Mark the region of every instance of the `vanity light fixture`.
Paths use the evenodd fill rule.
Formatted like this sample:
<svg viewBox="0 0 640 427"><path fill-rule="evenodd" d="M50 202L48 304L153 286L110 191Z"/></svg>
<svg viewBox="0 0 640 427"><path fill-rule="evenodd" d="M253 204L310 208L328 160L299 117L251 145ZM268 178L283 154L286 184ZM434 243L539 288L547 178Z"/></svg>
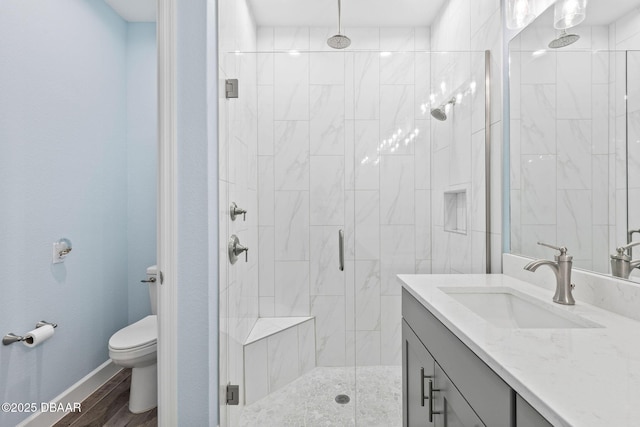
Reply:
<svg viewBox="0 0 640 427"><path fill-rule="evenodd" d="M583 22L586 17L587 0L559 0L555 3L554 10L554 26L556 29L563 30L576 26Z"/></svg>
<svg viewBox="0 0 640 427"><path fill-rule="evenodd" d="M531 22L535 17L534 13L535 9L534 4L535 0L507 0L507 10L506 23L508 28L516 30L523 28Z"/></svg>

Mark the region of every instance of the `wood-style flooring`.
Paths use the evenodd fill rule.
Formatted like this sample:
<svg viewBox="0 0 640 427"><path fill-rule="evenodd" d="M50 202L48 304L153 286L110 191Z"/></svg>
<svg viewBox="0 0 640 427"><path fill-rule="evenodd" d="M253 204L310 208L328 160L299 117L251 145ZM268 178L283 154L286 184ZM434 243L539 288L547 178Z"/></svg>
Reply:
<svg viewBox="0 0 640 427"><path fill-rule="evenodd" d="M70 413L53 426L56 427L100 427L104 426L115 427L134 427L141 426L148 427L157 426L157 408L140 414L133 414L128 409L128 405L131 376L131 369L123 369L89 397L82 402L82 412Z"/></svg>

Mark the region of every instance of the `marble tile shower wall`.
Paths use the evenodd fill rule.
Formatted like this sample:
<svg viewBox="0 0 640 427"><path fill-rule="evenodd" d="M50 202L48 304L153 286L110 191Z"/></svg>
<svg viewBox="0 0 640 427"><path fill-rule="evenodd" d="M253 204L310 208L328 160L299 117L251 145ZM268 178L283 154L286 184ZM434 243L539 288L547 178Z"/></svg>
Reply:
<svg viewBox="0 0 640 427"><path fill-rule="evenodd" d="M335 28L307 28L259 27L258 32L258 167L260 316L316 316L317 366L400 365L400 290L395 273L431 272L430 219L430 144L429 113L425 108L429 95L430 54L416 51L429 50L429 28L348 28L344 30L352 39L355 52L331 50L325 40L335 32ZM344 273L338 270L338 231L345 229L346 267Z"/></svg>
<svg viewBox="0 0 640 427"><path fill-rule="evenodd" d="M466 92L470 89L470 83L476 81L475 90L463 97L461 106L454 108L451 122L432 122L433 206L433 272L484 272L485 259L484 234L486 230L484 212L484 180L483 176L484 124L484 55L468 54L488 50L491 54L491 100L490 115L491 131L490 210L491 272L498 273L502 271L502 73L503 67L501 5L501 0L449 0L443 6L431 28L431 49L435 52L458 52L441 56L435 55L432 64L433 89L435 94ZM467 223L467 235L444 232L443 203L443 191L457 191L464 188L468 191ZM444 80L447 87L443 92L441 84ZM453 74L447 75L444 70L451 70ZM458 164L456 156L461 156Z"/></svg>
<svg viewBox="0 0 640 427"><path fill-rule="evenodd" d="M220 338L219 342L220 396L224 400L226 383L244 384L243 355L243 345L258 316L258 262L256 257L258 236L257 179L257 90L256 57L249 55L235 55L235 51L256 51L256 24L245 0L219 0L219 16L226 17L219 20L219 121L218 125L219 131L218 145L219 151L219 254L219 302ZM227 239L234 234L238 236L242 244L250 247L248 263L242 258L234 265L230 265L227 256ZM229 406L220 401L220 425L236 425L244 404L241 398L240 406ZM240 82L240 97L236 99L226 99L224 85L226 78L238 78ZM248 211L245 222L240 218L230 221L229 208L232 201Z"/></svg>
<svg viewBox="0 0 640 427"><path fill-rule="evenodd" d="M511 166L512 252L542 257L548 256L548 251L536 245L536 241L555 242L568 246L577 266L591 270L608 271L609 236L615 222L613 182L610 176L616 151L609 134L610 107L609 92L611 82L608 46L608 31L606 27L578 27L574 30L582 36L572 50L544 50L546 43L556 37L554 29L534 25L511 42Z"/></svg>

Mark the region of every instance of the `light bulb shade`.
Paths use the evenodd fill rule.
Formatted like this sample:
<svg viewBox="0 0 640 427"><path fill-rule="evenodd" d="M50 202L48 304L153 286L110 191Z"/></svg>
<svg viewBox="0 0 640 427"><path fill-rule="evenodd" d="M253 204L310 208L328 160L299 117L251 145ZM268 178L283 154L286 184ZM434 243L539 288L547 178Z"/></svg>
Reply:
<svg viewBox="0 0 640 427"><path fill-rule="evenodd" d="M523 28L531 22L535 17L535 13L534 0L507 0L507 9L506 24L509 29L519 29Z"/></svg>
<svg viewBox="0 0 640 427"><path fill-rule="evenodd" d="M583 22L586 17L587 0L558 0L555 5L554 10L554 26L556 29L563 30L573 27Z"/></svg>

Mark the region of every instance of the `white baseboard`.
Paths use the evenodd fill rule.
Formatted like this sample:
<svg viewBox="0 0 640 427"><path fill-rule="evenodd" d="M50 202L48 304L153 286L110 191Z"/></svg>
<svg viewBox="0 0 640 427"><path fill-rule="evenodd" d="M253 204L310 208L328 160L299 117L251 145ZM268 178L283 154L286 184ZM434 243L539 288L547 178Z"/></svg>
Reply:
<svg viewBox="0 0 640 427"><path fill-rule="evenodd" d="M58 396L52 399L51 402L72 405L77 402L81 402L98 389L123 368L116 366L110 359L88 374ZM62 419L68 413L62 412L44 412L38 411L20 423L17 427L49 427Z"/></svg>

